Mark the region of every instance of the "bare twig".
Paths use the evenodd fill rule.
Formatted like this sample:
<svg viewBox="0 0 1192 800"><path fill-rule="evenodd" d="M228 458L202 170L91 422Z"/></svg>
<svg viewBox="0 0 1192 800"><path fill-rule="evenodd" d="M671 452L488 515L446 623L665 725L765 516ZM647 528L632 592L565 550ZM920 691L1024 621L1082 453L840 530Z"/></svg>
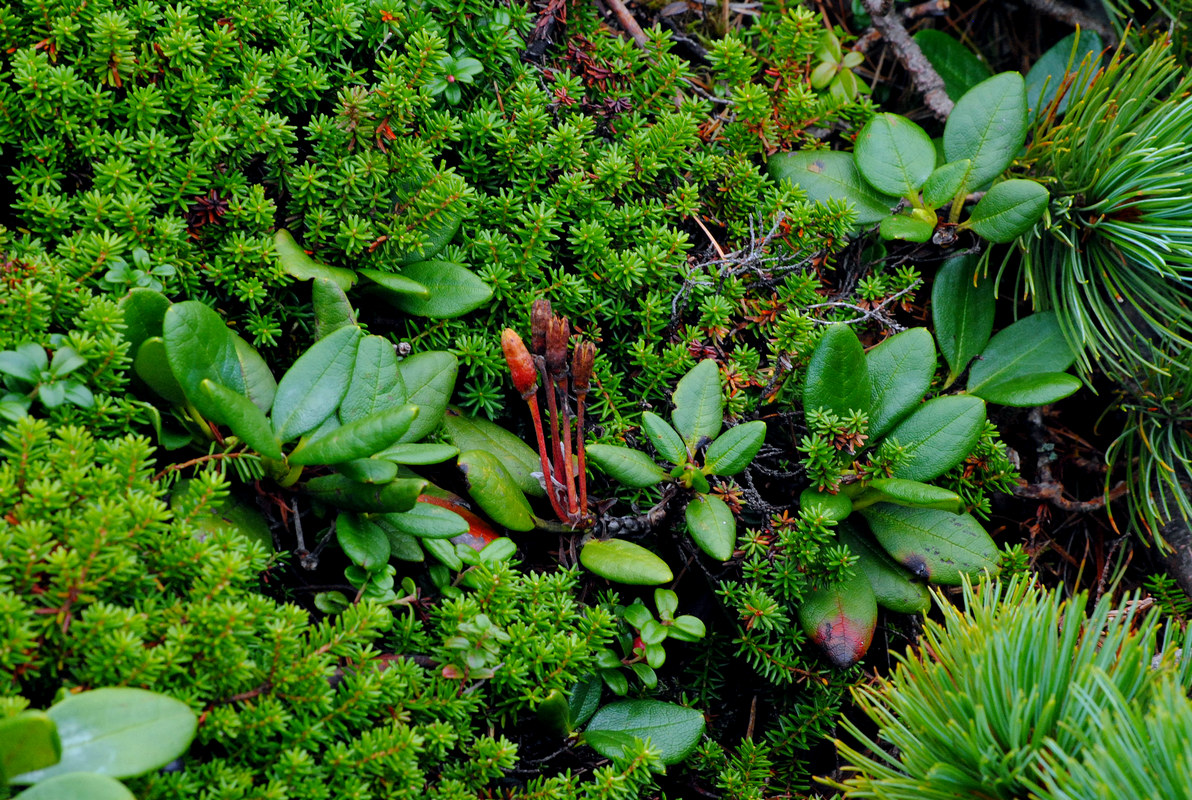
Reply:
<svg viewBox="0 0 1192 800"><path fill-rule="evenodd" d="M925 103L935 116L942 120L946 119L955 104L946 93L943 80L923 54L921 50L908 33L898 13L894 12L892 0L864 0L865 6L871 15L874 26L891 46L910 75L915 86L923 95Z"/></svg>
<svg viewBox="0 0 1192 800"><path fill-rule="evenodd" d="M645 49L649 40L622 0L604 0L616 18L619 24L634 40L641 48Z"/></svg>
<svg viewBox="0 0 1192 800"><path fill-rule="evenodd" d="M1116 43L1117 37L1112 27L1081 10L1059 0L1027 0L1027 4L1042 13L1067 24L1098 33L1109 43Z"/></svg>

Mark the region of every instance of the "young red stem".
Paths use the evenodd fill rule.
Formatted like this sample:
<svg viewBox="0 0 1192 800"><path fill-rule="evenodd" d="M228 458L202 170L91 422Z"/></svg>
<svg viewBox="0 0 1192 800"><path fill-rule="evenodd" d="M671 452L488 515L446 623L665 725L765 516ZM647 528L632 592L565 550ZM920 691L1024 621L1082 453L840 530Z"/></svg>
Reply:
<svg viewBox="0 0 1192 800"><path fill-rule="evenodd" d="M563 406L563 448L564 472L569 514L569 521L574 521L578 511L574 482L574 470L572 462L571 423L568 413L566 401L568 382L565 377L558 381L557 387Z"/></svg>
<svg viewBox="0 0 1192 800"><path fill-rule="evenodd" d="M544 434L541 416L536 397L530 397L527 401L534 426L535 434L537 440L546 493L553 509L560 520L566 519L566 515L556 495L550 460L547 454L547 446Z"/></svg>
<svg viewBox="0 0 1192 800"><path fill-rule="evenodd" d="M586 518L588 511L586 480L586 462L584 442L584 406L586 398L586 392L577 394L577 438L578 474L579 509L582 516Z"/></svg>

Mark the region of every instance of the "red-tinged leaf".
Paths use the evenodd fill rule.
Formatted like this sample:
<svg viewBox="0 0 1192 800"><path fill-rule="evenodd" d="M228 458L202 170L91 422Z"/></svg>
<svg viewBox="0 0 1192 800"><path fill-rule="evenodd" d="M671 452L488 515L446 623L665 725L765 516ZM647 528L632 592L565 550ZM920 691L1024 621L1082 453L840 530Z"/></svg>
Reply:
<svg viewBox="0 0 1192 800"><path fill-rule="evenodd" d="M835 666L842 669L851 666L863 657L871 643L876 625L877 605L873 590L864 575L858 573L851 579L824 589L808 593L799 609L799 618L802 628L823 650L829 661Z"/></svg>
<svg viewBox="0 0 1192 800"><path fill-rule="evenodd" d="M502 537L488 523L473 513L459 502L446 498L423 494L418 497L418 502L429 503L453 511L464 519L469 524L469 532L449 539L453 544L464 544L478 551L493 541Z"/></svg>

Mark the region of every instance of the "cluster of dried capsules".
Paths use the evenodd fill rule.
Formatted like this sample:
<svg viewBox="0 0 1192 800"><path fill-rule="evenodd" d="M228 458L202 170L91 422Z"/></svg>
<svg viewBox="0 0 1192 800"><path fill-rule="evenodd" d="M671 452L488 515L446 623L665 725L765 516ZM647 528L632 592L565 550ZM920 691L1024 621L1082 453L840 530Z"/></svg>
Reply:
<svg viewBox="0 0 1192 800"><path fill-rule="evenodd" d="M531 341L529 350L515 330L505 329L502 335L502 347L515 386L529 406L538 446L545 491L558 518L574 527L583 527L592 523L587 508L586 465L583 439L585 401L589 390L596 350L595 344L589 341L580 341L570 348L570 327L566 318L554 315L548 300L535 300L531 313ZM549 439L544 429L539 401L539 377L546 386L546 405L549 416Z"/></svg>

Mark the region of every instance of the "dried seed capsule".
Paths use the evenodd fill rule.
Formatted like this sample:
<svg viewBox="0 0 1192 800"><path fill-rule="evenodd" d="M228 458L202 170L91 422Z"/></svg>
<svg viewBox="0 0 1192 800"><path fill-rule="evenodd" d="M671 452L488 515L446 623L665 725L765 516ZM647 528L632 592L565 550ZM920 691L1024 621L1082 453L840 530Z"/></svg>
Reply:
<svg viewBox="0 0 1192 800"><path fill-rule="evenodd" d="M576 345L573 356L572 367L573 387L576 394L582 394L588 391L593 368L596 350L595 343L588 341L582 341Z"/></svg>
<svg viewBox="0 0 1192 800"><path fill-rule="evenodd" d="M514 330L506 328L502 334L502 347L515 387L521 394L523 399L527 399L536 392L538 374L532 359L521 338Z"/></svg>
<svg viewBox="0 0 1192 800"><path fill-rule="evenodd" d="M531 352L537 355L545 355L547 333L552 314L551 303L545 299L538 299L533 302L531 312Z"/></svg>
<svg viewBox="0 0 1192 800"><path fill-rule="evenodd" d="M546 353L547 374L556 381L566 377L567 371L567 354L570 335L569 325L565 317L553 317L547 330Z"/></svg>

